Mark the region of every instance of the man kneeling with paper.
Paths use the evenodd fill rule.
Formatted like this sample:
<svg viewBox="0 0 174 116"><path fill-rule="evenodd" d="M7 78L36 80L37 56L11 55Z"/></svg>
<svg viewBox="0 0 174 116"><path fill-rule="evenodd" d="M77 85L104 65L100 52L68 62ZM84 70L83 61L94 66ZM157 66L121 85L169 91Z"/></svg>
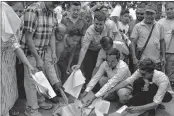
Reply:
<svg viewBox="0 0 174 116"><path fill-rule="evenodd" d="M107 92L122 81L124 80L131 75L131 74L127 65L124 61L120 60L120 53L116 48L112 48L111 50L107 52L107 57L106 61L103 62L100 66L99 70L97 72L88 84L86 88L85 92L84 92L80 95L80 99L83 99L94 87L99 81L99 85L100 83L101 88L90 101L90 104L86 103L87 106L91 104L94 99L104 96ZM114 98L115 100L115 93L114 93L107 98L110 99ZM105 76L105 74L106 72L107 76ZM121 97L122 96L118 97L121 98Z"/></svg>

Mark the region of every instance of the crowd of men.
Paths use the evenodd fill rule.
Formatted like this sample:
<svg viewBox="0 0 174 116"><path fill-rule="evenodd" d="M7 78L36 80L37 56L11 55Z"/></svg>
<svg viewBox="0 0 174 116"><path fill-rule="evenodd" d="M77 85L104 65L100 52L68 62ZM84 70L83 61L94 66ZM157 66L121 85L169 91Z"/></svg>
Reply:
<svg viewBox="0 0 174 116"><path fill-rule="evenodd" d="M54 10L57 6L57 1L49 2L35 2L26 8L22 15L18 12L21 7L20 1L10 5L22 20L21 29L22 29L20 41L21 46L31 65L38 71L43 71L57 94L55 98L51 99L52 102L59 103L60 94L59 89L64 83L72 72L76 70L81 69L86 80L79 99L83 99L91 90L95 93L94 97L86 103L86 106L90 105L92 101L100 97L110 101L116 101L122 105L126 104L128 107L127 111L132 113L142 111L148 111L149 116L155 116L155 109L163 102L167 102L171 101L173 92L171 87L174 87L174 2L166 2L165 7L165 17L157 21L155 19L157 10L157 6L153 3L139 5L136 10L136 20L133 20L129 14L129 9L122 9L120 15L110 17L110 8L102 2L97 2L97 4L90 8L90 4L82 5L82 2L70 2L69 7L60 13L62 17L60 22L58 22L58 13ZM27 102L26 106L25 115L30 116L43 116L38 110L40 108L47 110L52 108L52 104L45 102L45 97L38 93L34 82L26 66L24 66L24 84Z"/></svg>

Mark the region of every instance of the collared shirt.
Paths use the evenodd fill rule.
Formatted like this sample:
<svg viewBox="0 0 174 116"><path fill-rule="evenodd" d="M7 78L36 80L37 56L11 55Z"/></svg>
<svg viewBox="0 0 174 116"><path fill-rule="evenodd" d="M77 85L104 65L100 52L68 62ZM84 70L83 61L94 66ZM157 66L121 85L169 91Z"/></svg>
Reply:
<svg viewBox="0 0 174 116"><path fill-rule="evenodd" d="M99 51L101 48L100 41L102 37L107 36L111 37L113 36L112 33L106 25L104 25L104 29L102 30L101 35L98 31L97 33L94 27L94 24L90 26L87 30L85 34L84 39L83 37L81 44L82 42L82 46L87 45L89 45L88 49L92 50L93 51Z"/></svg>
<svg viewBox="0 0 174 116"><path fill-rule="evenodd" d="M160 24L155 22L155 26L153 30L152 34L148 43L142 55L141 60L146 58L150 58L154 60L156 64L157 63L161 62L160 61L160 40L164 39L164 28ZM135 25L135 26L132 32L131 37L132 38L136 40L137 42L137 47L141 49L142 49L146 42L148 38L148 36L151 30L152 26L152 24L150 28L147 24L144 23L144 19L143 21Z"/></svg>
<svg viewBox="0 0 174 116"><path fill-rule="evenodd" d="M164 18L158 21L158 23L160 23L164 28L164 32L165 36L164 37L166 44L166 53L174 53L174 35L172 35L172 30L174 30L174 20L170 20L166 18Z"/></svg>
<svg viewBox="0 0 174 116"><path fill-rule="evenodd" d="M91 80L87 86L86 90L84 90L88 92L91 91L96 84L104 74L106 71L108 78L108 82L99 90L100 91L96 93L96 97L98 97L103 96L106 92L119 83L124 80L128 77L132 75L131 74L127 65L124 61L120 60L115 68L113 69L109 67L107 62L105 61L102 63L99 69L92 79Z"/></svg>
<svg viewBox="0 0 174 116"><path fill-rule="evenodd" d="M34 33L33 38L34 43L37 51L40 56L43 56L44 52L44 50L49 43L54 29L57 28L58 22L56 16L56 14L54 12L50 11L45 7L45 3L43 2L37 2L28 7L29 8L25 11L24 16L24 31L28 31L29 32ZM31 52L30 52L26 43L25 37L23 37L21 41L22 48L23 48L26 55L31 55Z"/></svg>
<svg viewBox="0 0 174 116"><path fill-rule="evenodd" d="M158 90L155 96L154 97L153 101L156 103L160 104L161 103L166 92L167 91L169 91L169 93L171 89L169 79L164 73L160 71L154 70L153 76L152 78L152 82L158 86ZM125 80L126 81L130 84L134 84L132 83L137 79L141 77L141 75L138 69L133 75Z"/></svg>
<svg viewBox="0 0 174 116"><path fill-rule="evenodd" d="M113 48L115 48L119 50L121 54L121 59L123 59L123 54L124 54L128 55L129 53L129 51L126 45L125 44L125 43L118 41L114 41L113 44ZM98 56L97 60L96 67L99 67L101 64L106 58L106 51L103 49L101 49L98 54Z"/></svg>
<svg viewBox="0 0 174 116"><path fill-rule="evenodd" d="M77 22L74 24L69 17L71 16L67 16L63 18L61 22L63 24L67 27L67 33L68 33L73 30L77 30L80 31L80 36L84 36L87 29L87 24L84 19L80 18L78 18Z"/></svg>

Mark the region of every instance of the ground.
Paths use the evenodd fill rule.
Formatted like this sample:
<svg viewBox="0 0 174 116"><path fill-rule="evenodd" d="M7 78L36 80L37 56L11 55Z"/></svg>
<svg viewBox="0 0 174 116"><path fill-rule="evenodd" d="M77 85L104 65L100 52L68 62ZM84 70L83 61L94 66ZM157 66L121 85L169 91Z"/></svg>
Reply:
<svg viewBox="0 0 174 116"><path fill-rule="evenodd" d="M157 110L156 115L157 116L174 116L174 112L173 107L174 109L174 94L173 97L172 101L171 101L168 103L164 103L165 107L166 107L165 110L161 109ZM14 108L18 110L19 112L20 110L20 115L18 116L25 116L24 114L25 104L26 100L24 99L18 99L16 103ZM52 110L39 110L43 115L44 116L52 116L52 113L55 108L56 108L57 104L54 104L54 106ZM116 110L115 108L115 104L117 103L111 103L110 112L114 112ZM63 101L62 99L61 101ZM133 116L135 116L134 114Z"/></svg>

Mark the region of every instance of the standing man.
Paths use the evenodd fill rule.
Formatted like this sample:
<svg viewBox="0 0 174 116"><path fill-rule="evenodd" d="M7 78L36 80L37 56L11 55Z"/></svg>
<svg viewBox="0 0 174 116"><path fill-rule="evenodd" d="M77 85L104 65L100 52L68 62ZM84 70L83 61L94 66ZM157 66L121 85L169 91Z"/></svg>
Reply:
<svg viewBox="0 0 174 116"><path fill-rule="evenodd" d="M167 17L160 20L159 22L162 26L163 24L164 30L164 36L165 34L164 38L166 43L166 73L168 76L171 82L172 87L174 87L174 2L166 2L165 8L166 10L166 15Z"/></svg>
<svg viewBox="0 0 174 116"><path fill-rule="evenodd" d="M107 36L113 37L112 36L112 34L105 24L106 18L106 17L105 13L99 11L95 13L94 20L94 24L92 25L88 28L84 37L82 40L82 45L79 56L78 64L73 66L72 67L73 71L75 69L79 69L84 59L84 70L87 83L88 83L91 78L93 70L95 66L99 50L101 49L100 41L102 37ZM85 56L86 54L86 58Z"/></svg>
<svg viewBox="0 0 174 116"><path fill-rule="evenodd" d="M22 45L26 55L31 64L40 71L46 72L47 73L47 77L53 87L54 88L58 89L60 85L60 82L58 81L56 73L53 65L56 61L55 40L55 34L54 32L57 27L57 20L55 15L53 12L54 7L55 9L56 2L37 2L27 7L29 8L25 11L24 18L24 30L25 38L22 39L21 42ZM30 116L42 116L42 114L38 112L38 108L48 109L52 109L52 104L47 103L46 104L45 99L42 95L38 95L38 98L37 95L37 91L34 82L32 78L26 67L24 69L24 83L27 101L27 107L26 105L25 115ZM50 46L52 52L50 57L52 58L52 64L51 62L47 62L47 63L44 61L48 61L49 56L45 55L45 51L48 46Z"/></svg>
<svg viewBox="0 0 174 116"><path fill-rule="evenodd" d="M146 42L147 42L148 36L150 35L151 29L152 31L152 33L148 42L147 45L143 51L143 52L140 59L138 60L142 60L146 58L150 58L155 61L156 65L156 69L161 70L161 62L163 66L165 63L165 47L164 34L164 30L162 26L158 23L155 22L156 10L157 8L155 4L150 3L150 4L147 5L145 9L144 20L141 22L135 25L135 26L131 35L132 41L132 52L133 62L136 68L138 61L135 50L142 51L143 47L144 47ZM153 30L152 30L153 25L154 26Z"/></svg>
<svg viewBox="0 0 174 116"><path fill-rule="evenodd" d="M130 37L133 29L136 24L141 22L144 18L144 12L145 8L144 10L145 5L143 5L143 3L140 5L139 5L136 11L136 20L131 21L129 25L128 36Z"/></svg>

